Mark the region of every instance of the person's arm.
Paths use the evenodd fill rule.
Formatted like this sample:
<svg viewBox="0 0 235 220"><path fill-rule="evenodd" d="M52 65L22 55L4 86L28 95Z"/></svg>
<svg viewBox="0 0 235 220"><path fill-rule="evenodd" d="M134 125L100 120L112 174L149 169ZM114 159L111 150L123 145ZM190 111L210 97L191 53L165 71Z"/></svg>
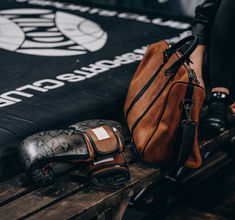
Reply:
<svg viewBox="0 0 235 220"><path fill-rule="evenodd" d="M195 14L194 23L193 21L192 30L193 34L197 36L199 39L199 44L193 53L191 54L190 59L193 63L190 63L190 67L194 70L200 83L200 85L204 87L204 84L202 74L202 68L204 55L206 48L209 43L210 36L211 30L216 14L221 2L221 0L206 0L200 5L196 7Z"/></svg>
<svg viewBox="0 0 235 220"><path fill-rule="evenodd" d="M191 53L190 59L192 62L191 64L190 62L190 67L194 70L197 76L198 80L199 81L201 86L204 87L204 84L202 74L202 69L204 54L206 47L205 45L198 45L197 47L192 54Z"/></svg>
<svg viewBox="0 0 235 220"><path fill-rule="evenodd" d="M193 34L198 36L200 45L208 45L209 40L212 26L214 21L215 16L220 5L221 1L222 0L206 0L200 5L196 7L195 13L195 17L193 22L192 29Z"/></svg>

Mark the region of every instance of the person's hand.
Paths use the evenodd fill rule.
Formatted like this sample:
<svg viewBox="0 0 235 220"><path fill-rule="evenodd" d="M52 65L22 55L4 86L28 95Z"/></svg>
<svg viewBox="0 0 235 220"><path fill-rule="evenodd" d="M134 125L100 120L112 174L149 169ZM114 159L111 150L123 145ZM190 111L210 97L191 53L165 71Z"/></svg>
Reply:
<svg viewBox="0 0 235 220"><path fill-rule="evenodd" d="M202 70L203 60L205 49L206 47L203 45L198 45L197 47L192 54L191 53L190 59L192 62L191 64L190 62L190 67L194 70L199 82L200 82L200 86L205 87L202 75Z"/></svg>
<svg viewBox="0 0 235 220"><path fill-rule="evenodd" d="M229 106L229 109L231 114L234 119L235 117L235 102Z"/></svg>

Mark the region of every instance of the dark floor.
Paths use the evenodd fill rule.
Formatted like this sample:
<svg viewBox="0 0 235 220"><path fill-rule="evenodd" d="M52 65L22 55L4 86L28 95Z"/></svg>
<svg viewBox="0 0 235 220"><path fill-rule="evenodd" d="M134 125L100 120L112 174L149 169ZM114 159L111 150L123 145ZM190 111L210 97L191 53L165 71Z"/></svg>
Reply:
<svg viewBox="0 0 235 220"><path fill-rule="evenodd" d="M164 217L163 220L176 219L174 220L193 219L202 219L200 220L209 219L235 219L235 175L234 164L232 164L230 168L222 171L196 187L193 191L183 196L181 204Z"/></svg>
<svg viewBox="0 0 235 220"><path fill-rule="evenodd" d="M132 208L128 208L124 216L123 220L128 220L132 219L139 220L146 219L151 220L155 219L162 220L231 220L235 219L235 171L234 167L235 165L234 163L229 167L223 170L203 182L189 192L184 192L179 196L177 198L177 203L172 209L168 209L167 213L162 216L151 215Z"/></svg>

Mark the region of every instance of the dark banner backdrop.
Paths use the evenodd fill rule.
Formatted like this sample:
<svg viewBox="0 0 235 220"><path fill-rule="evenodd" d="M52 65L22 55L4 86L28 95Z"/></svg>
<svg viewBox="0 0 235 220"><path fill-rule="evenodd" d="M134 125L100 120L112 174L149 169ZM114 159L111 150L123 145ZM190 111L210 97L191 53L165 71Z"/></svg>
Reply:
<svg viewBox="0 0 235 220"><path fill-rule="evenodd" d="M80 5L78 1L21 0L1 0L0 7L0 133L0 179L16 172L14 163L17 163L17 147L22 139L37 131L61 127L83 120L100 117L107 118L118 118L117 115L122 113L123 102L131 79L141 59L148 44L164 39L175 41L189 33L190 21L182 18L174 18L156 14L149 14L122 9L108 8L100 8L95 5Z"/></svg>

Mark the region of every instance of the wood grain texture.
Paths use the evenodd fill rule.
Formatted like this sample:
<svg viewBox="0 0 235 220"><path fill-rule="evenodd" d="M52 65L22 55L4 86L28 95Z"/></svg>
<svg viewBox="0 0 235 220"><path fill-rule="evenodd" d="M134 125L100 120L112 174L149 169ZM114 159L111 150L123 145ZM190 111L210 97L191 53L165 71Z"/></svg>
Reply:
<svg viewBox="0 0 235 220"><path fill-rule="evenodd" d="M34 186L30 185L25 186L25 184L21 181L26 178L24 174L20 174L4 182L0 183L0 207L11 201L29 193L36 189ZM57 179L61 177L62 176L67 175L72 171L76 169L76 165L72 164L65 164L59 163L52 166L52 167L56 174ZM131 162L135 159L135 155L132 152L130 144L127 144L125 152L125 157L127 161L127 162ZM125 143L130 143L129 138L125 138Z"/></svg>
<svg viewBox="0 0 235 220"><path fill-rule="evenodd" d="M61 178L57 179L56 183L48 187L44 187L38 188L28 193L9 203L1 207L0 208L0 213L2 213L0 219L13 219L20 218L28 214L36 211L43 208L43 207L62 199L68 196L72 193L74 193L84 186L84 180L79 178L79 171L74 171L69 176L65 176ZM73 178L73 176L76 177L78 178Z"/></svg>
<svg viewBox="0 0 235 220"><path fill-rule="evenodd" d="M7 203L24 195L31 192L36 189L36 187L32 185L26 185L24 184L25 180L25 176L24 174L20 174L4 182L0 183L0 207ZM72 166L68 164L56 164L53 168L57 174L57 177L61 176L68 172L72 170L74 170L74 166Z"/></svg>
<svg viewBox="0 0 235 220"><path fill-rule="evenodd" d="M107 208L112 207L116 205L125 199L133 195L138 191L144 187L151 184L157 180L160 174L159 169L155 168L151 168L138 164L133 164L129 166L131 177L130 181L122 186L118 186L116 187L112 186L106 187L95 187L90 185L84 188L80 191L57 203L47 208L46 208L30 217L29 219L38 219L42 218L47 219L66 219L74 217L77 219L89 219L94 216L98 215L98 213L104 212Z"/></svg>
<svg viewBox="0 0 235 220"><path fill-rule="evenodd" d="M57 169L58 175L55 184L48 187L40 188L36 188L33 186L23 186L20 179L23 175L19 175L0 184L0 219L17 219L21 218L34 219L66 219L70 218L79 219L89 219L94 217L104 212L107 214L110 209L120 204L120 202L132 196L145 187L159 181L159 169L146 165L141 164L136 158L132 151L131 145L127 144L125 155L129 164L131 179L128 183L118 186L95 187L89 183L82 172L74 166L68 165L58 165ZM197 178L204 178L214 173L231 162L231 157L227 153L220 151L209 161L202 167L186 177L182 180L181 184L189 181L196 183ZM202 141L200 148L205 152L210 151L215 146L220 146L228 142L231 137L235 135L235 128L232 128L213 140ZM213 215L208 210L199 215L204 219L213 219ZM228 209L231 214L235 212L228 204ZM221 206L214 204L217 210L222 210ZM232 193L231 200L235 197ZM223 220L223 217L217 219ZM233 182L235 184L235 177Z"/></svg>

